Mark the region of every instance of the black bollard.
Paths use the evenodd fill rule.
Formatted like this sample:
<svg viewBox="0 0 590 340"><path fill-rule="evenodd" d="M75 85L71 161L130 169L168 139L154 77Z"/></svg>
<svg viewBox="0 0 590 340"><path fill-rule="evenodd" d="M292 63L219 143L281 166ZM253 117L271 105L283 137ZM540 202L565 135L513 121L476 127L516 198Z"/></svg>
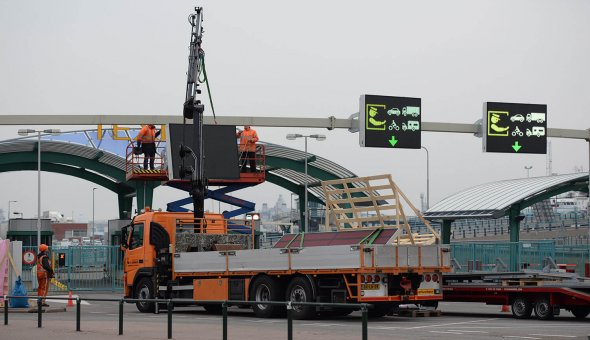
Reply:
<svg viewBox="0 0 590 340"><path fill-rule="evenodd" d="M37 310L38 324L38 328L42 328L42 300L43 299L39 298L37 300Z"/></svg>
<svg viewBox="0 0 590 340"><path fill-rule="evenodd" d="M172 339L172 304L171 300L168 300L167 305L167 310L168 328L168 339Z"/></svg>
<svg viewBox="0 0 590 340"><path fill-rule="evenodd" d="M227 318L228 314L227 307L227 303L226 301L222 303L222 307L223 323L223 334L222 338L223 340L227 340L228 336L227 323Z"/></svg>
<svg viewBox="0 0 590 340"><path fill-rule="evenodd" d="M123 318L124 306L124 302L122 299L119 303L119 335L123 335Z"/></svg>
<svg viewBox="0 0 590 340"><path fill-rule="evenodd" d="M4 325L8 325L8 305L9 303L6 296L4 296Z"/></svg>
<svg viewBox="0 0 590 340"><path fill-rule="evenodd" d="M77 297L76 300L76 331L81 331L80 325L81 311L81 301L79 297Z"/></svg>
<svg viewBox="0 0 590 340"><path fill-rule="evenodd" d="M293 327L292 310L292 306L290 300L287 304L287 316L288 336L288 340L293 340Z"/></svg>
<svg viewBox="0 0 590 340"><path fill-rule="evenodd" d="M364 340L368 340L368 311L366 303L361 306L362 318L362 339Z"/></svg>

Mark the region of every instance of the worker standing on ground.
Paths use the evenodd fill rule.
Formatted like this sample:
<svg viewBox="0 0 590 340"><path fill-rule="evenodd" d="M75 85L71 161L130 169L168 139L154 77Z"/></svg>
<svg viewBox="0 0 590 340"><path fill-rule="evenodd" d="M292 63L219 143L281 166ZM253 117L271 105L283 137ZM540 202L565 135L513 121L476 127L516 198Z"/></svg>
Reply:
<svg viewBox="0 0 590 340"><path fill-rule="evenodd" d="M235 137L240 139L239 146L239 150L241 154L240 159L241 168L241 172L246 172L246 164L249 159L249 164L250 172L256 172L256 144L259 139L255 130L251 129L251 126L245 125L243 131L238 129Z"/></svg>
<svg viewBox="0 0 590 340"><path fill-rule="evenodd" d="M136 138L137 142L137 146L141 148L144 155L144 169L148 169L148 159L149 161L150 170L154 170L154 165L156 152L155 139L159 136L161 131L156 131L156 126L152 124L148 124L143 126Z"/></svg>
<svg viewBox="0 0 590 340"><path fill-rule="evenodd" d="M43 297L47 296L49 285L50 279L54 277L54 272L51 265L49 258L49 247L45 244L41 244L39 247L39 253L37 256L37 266L36 264L37 273L38 289L37 294L39 297ZM42 301L42 306L49 307L44 298Z"/></svg>

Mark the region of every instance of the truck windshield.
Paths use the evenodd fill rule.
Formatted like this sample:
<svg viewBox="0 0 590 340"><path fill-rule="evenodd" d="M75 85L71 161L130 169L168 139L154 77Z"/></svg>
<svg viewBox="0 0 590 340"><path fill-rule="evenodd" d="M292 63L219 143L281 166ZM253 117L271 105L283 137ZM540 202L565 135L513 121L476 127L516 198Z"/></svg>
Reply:
<svg viewBox="0 0 590 340"><path fill-rule="evenodd" d="M142 246L143 244L143 235L144 227L143 223L139 223L141 224L134 224L131 228L131 238L129 244L129 249L134 249Z"/></svg>

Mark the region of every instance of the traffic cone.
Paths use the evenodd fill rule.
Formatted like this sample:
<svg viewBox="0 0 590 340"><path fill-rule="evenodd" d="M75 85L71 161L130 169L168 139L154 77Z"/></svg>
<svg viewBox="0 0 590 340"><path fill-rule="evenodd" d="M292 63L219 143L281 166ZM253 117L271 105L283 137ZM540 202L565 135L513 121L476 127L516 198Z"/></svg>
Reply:
<svg viewBox="0 0 590 340"><path fill-rule="evenodd" d="M69 293L67 307L72 307L74 306L72 294L72 292L70 289Z"/></svg>
<svg viewBox="0 0 590 340"><path fill-rule="evenodd" d="M501 311L499 312L510 312L510 310L509 305L502 305Z"/></svg>

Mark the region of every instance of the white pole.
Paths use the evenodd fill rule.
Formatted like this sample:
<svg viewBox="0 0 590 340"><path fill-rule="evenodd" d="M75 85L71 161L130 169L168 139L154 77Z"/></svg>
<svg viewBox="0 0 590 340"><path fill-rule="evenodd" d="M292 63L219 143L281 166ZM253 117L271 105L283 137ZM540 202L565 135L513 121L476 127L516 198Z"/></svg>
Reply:
<svg viewBox="0 0 590 340"><path fill-rule="evenodd" d="M309 226L308 221L309 221L308 202L308 184L307 186L308 178L308 164L307 143L307 136L304 136L305 140L305 181L304 185L305 189L305 195L304 199L305 203L305 222L303 226L303 231L304 233L306 229L309 230Z"/></svg>
<svg viewBox="0 0 590 340"><path fill-rule="evenodd" d="M95 222L95 190L98 188L93 188L92 193L92 225L91 236L91 240L92 240L94 236Z"/></svg>
<svg viewBox="0 0 590 340"><path fill-rule="evenodd" d="M38 135L38 191L38 203L37 230L37 249L39 253L40 251L41 237L41 131L37 131Z"/></svg>
<svg viewBox="0 0 590 340"><path fill-rule="evenodd" d="M427 148L423 146L422 147L426 152L427 158L426 156L427 166L427 179L426 183L427 187L427 193L426 206L426 210L430 209L429 208L429 201L430 197L429 190L429 152Z"/></svg>
<svg viewBox="0 0 590 340"><path fill-rule="evenodd" d="M8 211L7 220L9 223L10 219L11 205L11 203L15 203L18 201L13 200L9 200L8 203Z"/></svg>

